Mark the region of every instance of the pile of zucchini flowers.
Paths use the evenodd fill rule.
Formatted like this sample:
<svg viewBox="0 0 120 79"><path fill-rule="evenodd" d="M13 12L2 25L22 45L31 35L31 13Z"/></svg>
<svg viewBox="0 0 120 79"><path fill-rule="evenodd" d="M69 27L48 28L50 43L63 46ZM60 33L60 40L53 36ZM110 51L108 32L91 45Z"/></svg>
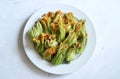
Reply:
<svg viewBox="0 0 120 79"><path fill-rule="evenodd" d="M34 26L30 29L28 33L29 39L33 42L35 49L40 55L42 58L50 62L54 65L59 65L65 63L70 63L70 61L74 60L78 54L82 54L87 42L87 34L85 24L86 20L85 19L81 19L79 20L74 16L72 12L65 13L61 13L63 12L59 10L55 12L49 12L46 14L45 14L35 22Z"/></svg>

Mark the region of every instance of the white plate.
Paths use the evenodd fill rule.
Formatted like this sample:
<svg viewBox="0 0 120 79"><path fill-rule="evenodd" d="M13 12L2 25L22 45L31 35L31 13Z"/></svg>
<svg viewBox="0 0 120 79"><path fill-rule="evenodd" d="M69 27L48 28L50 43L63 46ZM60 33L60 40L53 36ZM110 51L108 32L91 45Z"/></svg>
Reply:
<svg viewBox="0 0 120 79"><path fill-rule="evenodd" d="M23 45L26 53L28 57L32 62L35 65L42 70L48 72L48 73L57 74L66 74L71 73L81 68L81 66L87 62L93 53L95 48L96 42L96 36L94 27L91 21L90 20L83 12L76 8L68 5L58 4L54 4L50 5L46 5L48 6L40 9L32 15L26 24L25 29L24 27L23 40ZM62 10L65 14L65 12L73 12L73 13L78 19L85 18L86 20L86 27L88 35L88 38L86 47L83 54L79 57L73 61L69 64L62 64L58 66L54 66L47 61L41 58L41 56L36 52L32 43L28 38L27 33L31 28L34 24L36 20L41 17L41 15L50 11L53 11L54 12L58 10Z"/></svg>

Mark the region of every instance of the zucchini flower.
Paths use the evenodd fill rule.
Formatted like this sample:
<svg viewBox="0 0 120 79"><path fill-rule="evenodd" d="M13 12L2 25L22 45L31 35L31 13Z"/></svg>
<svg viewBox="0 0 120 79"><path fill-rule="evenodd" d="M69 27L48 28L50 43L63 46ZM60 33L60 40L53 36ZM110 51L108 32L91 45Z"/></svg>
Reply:
<svg viewBox="0 0 120 79"><path fill-rule="evenodd" d="M33 27L32 26L32 30L31 28L28 33L31 39L36 38L43 32L43 29L41 24L38 20Z"/></svg>
<svg viewBox="0 0 120 79"><path fill-rule="evenodd" d="M75 54L77 54L75 52L76 48L74 47L75 48L70 48L67 50L65 60L70 62L71 61L75 58Z"/></svg>
<svg viewBox="0 0 120 79"><path fill-rule="evenodd" d="M76 24L75 29L76 30L74 30L78 38L79 34L80 36L81 30L85 28L85 24L86 20L81 20Z"/></svg>
<svg viewBox="0 0 120 79"><path fill-rule="evenodd" d="M56 42L56 38L55 34L49 34L47 39L45 41L45 47L47 48L51 47L55 47L59 44Z"/></svg>
<svg viewBox="0 0 120 79"><path fill-rule="evenodd" d="M77 39L76 35L74 31L69 31L69 36L68 34L67 38L62 42L68 45L69 47L74 44L77 40Z"/></svg>
<svg viewBox="0 0 120 79"><path fill-rule="evenodd" d="M65 38L65 33L66 35L64 27L62 25L58 24L58 30L56 34L57 38L57 39L58 42L62 42Z"/></svg>
<svg viewBox="0 0 120 79"><path fill-rule="evenodd" d="M82 54L84 49L85 49L85 48L87 41L87 33L85 32L81 32L81 33L77 40L79 41L76 43L76 53L78 53Z"/></svg>
<svg viewBox="0 0 120 79"><path fill-rule="evenodd" d="M43 31L46 33L49 33L49 31L45 20L41 19L40 21L43 27Z"/></svg>
<svg viewBox="0 0 120 79"><path fill-rule="evenodd" d="M55 65L59 65L59 64L63 63L63 62L65 58L66 51L68 47L67 44L61 43L58 49L57 55L56 53L55 56L52 58L51 63Z"/></svg>
<svg viewBox="0 0 120 79"><path fill-rule="evenodd" d="M39 39L33 38L34 45L37 52L42 55L43 51L44 53L45 48L44 47L44 43L43 45Z"/></svg>
<svg viewBox="0 0 120 79"><path fill-rule="evenodd" d="M43 54L43 58L47 60L51 60L51 59L54 53L55 54L57 52L55 47L51 47L51 48L46 49L44 53Z"/></svg>

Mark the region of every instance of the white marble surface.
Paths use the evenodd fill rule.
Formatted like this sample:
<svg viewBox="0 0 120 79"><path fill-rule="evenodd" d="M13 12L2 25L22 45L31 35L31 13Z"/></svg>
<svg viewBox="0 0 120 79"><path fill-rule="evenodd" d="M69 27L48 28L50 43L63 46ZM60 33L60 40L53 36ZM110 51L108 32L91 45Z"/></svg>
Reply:
<svg viewBox="0 0 120 79"><path fill-rule="evenodd" d="M70 79L74 78L79 79L120 79L120 28L120 0L0 0L0 79ZM49 74L37 68L30 62L25 53L23 49L22 42L22 34L24 26L26 22L33 12L35 11L45 4L49 4L47 3L62 3L72 5L80 9L85 13L87 14L94 24L95 26L97 37L97 44L96 49L93 55L86 65L74 73L72 74L59 76L55 75Z"/></svg>

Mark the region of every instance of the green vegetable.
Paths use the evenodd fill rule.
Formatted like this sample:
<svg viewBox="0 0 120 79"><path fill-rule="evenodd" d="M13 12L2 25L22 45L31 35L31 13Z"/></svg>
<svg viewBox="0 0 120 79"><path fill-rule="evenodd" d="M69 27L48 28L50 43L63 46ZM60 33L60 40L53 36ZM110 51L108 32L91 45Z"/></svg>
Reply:
<svg viewBox="0 0 120 79"><path fill-rule="evenodd" d="M59 44L55 41L57 40L45 40L45 47L47 48L51 47L55 47Z"/></svg>
<svg viewBox="0 0 120 79"><path fill-rule="evenodd" d="M38 20L33 27L32 26L32 30L31 28L28 33L31 39L33 38L37 38L43 31L43 29L41 24Z"/></svg>
<svg viewBox="0 0 120 79"><path fill-rule="evenodd" d="M65 59L67 61L72 61L75 57L75 52L76 48L69 48L67 51Z"/></svg>
<svg viewBox="0 0 120 79"><path fill-rule="evenodd" d="M63 41L65 38L65 30L63 26L59 24L58 26L59 28L57 32L57 42L59 42L59 43Z"/></svg>
<svg viewBox="0 0 120 79"><path fill-rule="evenodd" d="M64 15L66 19L71 21L71 19L72 21L74 17L72 13L70 13L72 12L68 13Z"/></svg>
<svg viewBox="0 0 120 79"><path fill-rule="evenodd" d="M46 22L44 20L40 20L41 23L43 27L43 32L45 33L49 33L49 32Z"/></svg>
<svg viewBox="0 0 120 79"><path fill-rule="evenodd" d="M84 30L85 26L85 21L87 20L81 20L77 22L74 28L76 30L74 30L77 36L77 39L81 33L81 30ZM84 32L86 32L85 30Z"/></svg>
<svg viewBox="0 0 120 79"><path fill-rule="evenodd" d="M56 14L53 20L53 22L57 22L60 16L60 14Z"/></svg>
<svg viewBox="0 0 120 79"><path fill-rule="evenodd" d="M78 44L77 50L76 48L76 53L80 53L79 54L83 53L83 51L85 48L87 40L87 36L86 32L81 32L81 36L80 34L78 41L80 41L76 44Z"/></svg>
<svg viewBox="0 0 120 79"><path fill-rule="evenodd" d="M39 44L41 45L37 48L36 49L37 52L42 55L45 49L44 44Z"/></svg>
<svg viewBox="0 0 120 79"><path fill-rule="evenodd" d="M58 51L56 55L52 58L51 63L55 65L58 65L63 63L65 57L66 51L68 47L67 44L61 43L58 49Z"/></svg>
<svg viewBox="0 0 120 79"><path fill-rule="evenodd" d="M76 35L74 31L70 31L68 36L67 37L63 42L64 43L68 45L69 47L74 44L77 40L77 39Z"/></svg>
<svg viewBox="0 0 120 79"><path fill-rule="evenodd" d="M44 44L41 43L39 39L33 38L34 45L37 52L42 55L42 54L44 50Z"/></svg>
<svg viewBox="0 0 120 79"><path fill-rule="evenodd" d="M44 53L43 54L43 58L47 60L51 60L51 59L54 53L55 55L56 51L56 47L53 47L46 49Z"/></svg>

